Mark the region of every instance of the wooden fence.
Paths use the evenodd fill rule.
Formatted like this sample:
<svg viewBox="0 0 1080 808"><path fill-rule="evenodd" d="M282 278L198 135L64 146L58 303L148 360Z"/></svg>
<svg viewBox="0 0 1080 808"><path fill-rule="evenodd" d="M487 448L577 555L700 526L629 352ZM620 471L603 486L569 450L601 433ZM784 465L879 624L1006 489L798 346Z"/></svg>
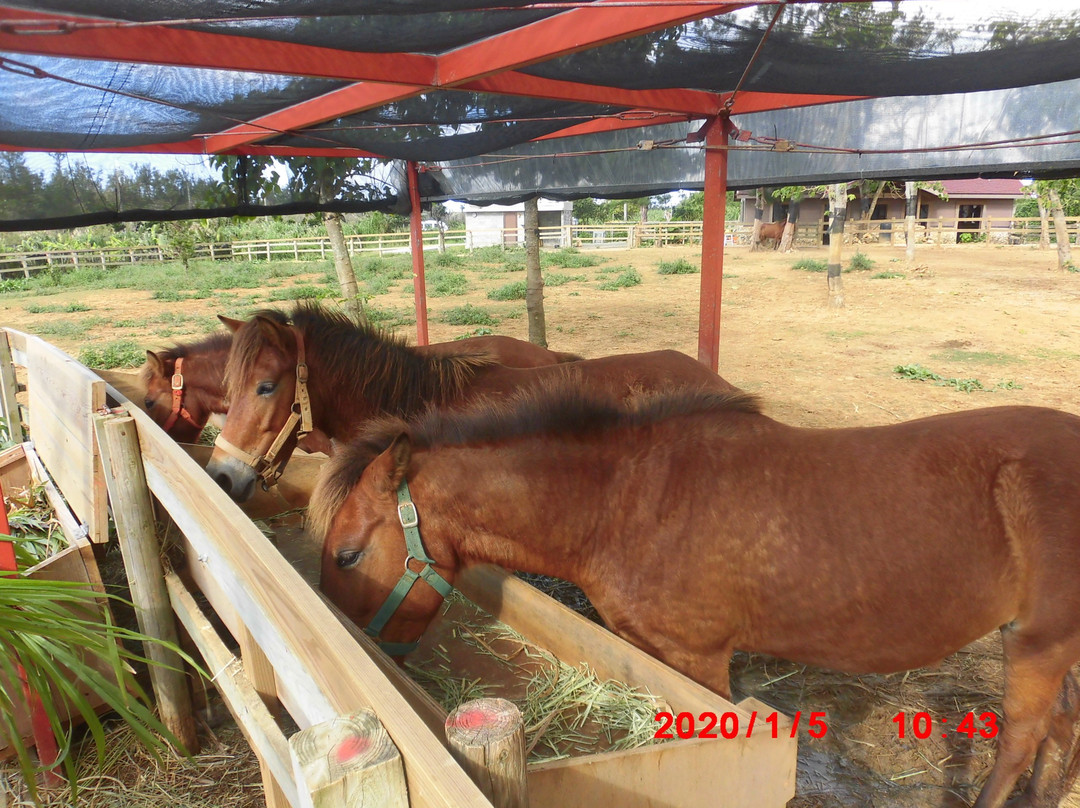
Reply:
<svg viewBox="0 0 1080 808"><path fill-rule="evenodd" d="M552 248L628 248L694 244L701 242L702 222L689 221L666 222L612 222L599 225L564 225L539 229L544 246ZM33 252L0 254L0 278L23 277L46 271L69 271L89 267L107 269L144 262L177 261L176 253L164 246L151 246L45 250ZM940 246L969 242L1006 245L1039 245L1041 225L1039 218L960 218L917 219L918 242ZM201 260L254 261L331 259L333 250L327 237L299 238L207 243L196 245L193 257ZM425 250L468 249L522 246L523 238L520 228L423 231ZM847 223L846 241L904 245L905 223L903 219L884 220L854 220ZM383 255L410 252L409 232L346 236L351 255ZM828 226L826 221L798 222L795 240L799 246L823 245ZM727 222L725 243L729 245L749 245L752 224ZM1066 219L1071 242L1080 230L1080 217ZM1055 244L1056 234L1050 226L1049 243Z"/></svg>

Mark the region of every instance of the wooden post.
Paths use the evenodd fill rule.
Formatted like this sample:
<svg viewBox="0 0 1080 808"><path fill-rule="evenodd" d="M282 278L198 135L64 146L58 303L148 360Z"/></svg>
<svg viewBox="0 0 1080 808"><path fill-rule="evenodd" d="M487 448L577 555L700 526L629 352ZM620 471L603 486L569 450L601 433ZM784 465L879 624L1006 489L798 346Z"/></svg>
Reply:
<svg viewBox="0 0 1080 808"><path fill-rule="evenodd" d="M12 359L12 354L6 330L0 337L0 410L7 425L8 433L12 440L21 444L26 438L22 425L19 407L16 399L17 387L17 382Z"/></svg>
<svg viewBox="0 0 1080 808"><path fill-rule="evenodd" d="M312 726L293 735L289 740L290 754L301 808L345 808L371 805L383 808L407 808L409 804L401 756L372 710L361 710L354 713Z"/></svg>
<svg viewBox="0 0 1080 808"><path fill-rule="evenodd" d="M473 780L495 808L527 808L528 802L523 721L518 708L508 700L496 698L482 698L465 703L449 714L444 725L451 753Z"/></svg>
<svg viewBox="0 0 1080 808"><path fill-rule="evenodd" d="M153 507L146 481L135 422L130 416L108 416L94 415L94 423L124 563L140 630L146 635L176 645L178 637L165 582L156 530ZM162 722L189 752L198 751L198 743L189 687L180 656L158 643L146 643L145 654L153 663L149 670Z"/></svg>
<svg viewBox="0 0 1080 808"><path fill-rule="evenodd" d="M244 671L254 690L259 695L270 714L277 719L281 713L281 706L277 692L277 678L273 667L247 627L242 625L238 633L238 639ZM285 808L289 805L288 798L270 767L260 758L260 765L267 808Z"/></svg>

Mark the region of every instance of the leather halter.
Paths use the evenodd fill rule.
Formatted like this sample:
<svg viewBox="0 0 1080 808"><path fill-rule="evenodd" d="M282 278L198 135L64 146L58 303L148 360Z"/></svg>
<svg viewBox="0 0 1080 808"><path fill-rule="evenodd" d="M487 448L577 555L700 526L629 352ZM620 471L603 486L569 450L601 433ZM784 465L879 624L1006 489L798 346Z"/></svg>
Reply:
<svg viewBox="0 0 1080 808"><path fill-rule="evenodd" d="M445 599L453 590L453 586L433 568L434 560L429 557L423 545L419 530L419 519L416 507L412 500L407 481L403 478L397 490L398 517L403 529L407 552L404 573L363 632L376 640L384 652L391 656L403 656L418 648L419 641L408 643L387 642L378 639L379 633L394 614L417 580L423 579ZM413 560L424 562L424 567L418 572L414 572L408 565Z"/></svg>
<svg viewBox="0 0 1080 808"><path fill-rule="evenodd" d="M182 419L200 432L205 425L197 422L183 404L184 390L184 378L182 374L183 357L178 357L175 362L174 373L171 380L172 398L172 409L162 428L167 434L178 420Z"/></svg>
<svg viewBox="0 0 1080 808"><path fill-rule="evenodd" d="M308 372L303 335L294 325L292 329L296 340L297 350L296 381L294 399L289 417L265 453L257 456L243 450L226 440L219 434L215 440L215 445L253 469L262 482L265 491L275 485L283 473L288 459L279 460L278 456L284 443L295 433L298 441L313 431L313 425L308 386Z"/></svg>

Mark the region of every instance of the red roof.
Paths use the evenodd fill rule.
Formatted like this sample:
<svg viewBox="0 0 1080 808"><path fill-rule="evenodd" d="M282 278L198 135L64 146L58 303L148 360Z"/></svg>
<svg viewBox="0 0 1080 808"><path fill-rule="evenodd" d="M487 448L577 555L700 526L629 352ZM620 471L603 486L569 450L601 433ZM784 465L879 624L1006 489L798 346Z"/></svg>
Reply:
<svg viewBox="0 0 1080 808"><path fill-rule="evenodd" d="M949 197L994 197L1017 198L1023 196L1023 187L1021 180L1008 178L1000 179L976 179L965 179L945 180L940 183Z"/></svg>

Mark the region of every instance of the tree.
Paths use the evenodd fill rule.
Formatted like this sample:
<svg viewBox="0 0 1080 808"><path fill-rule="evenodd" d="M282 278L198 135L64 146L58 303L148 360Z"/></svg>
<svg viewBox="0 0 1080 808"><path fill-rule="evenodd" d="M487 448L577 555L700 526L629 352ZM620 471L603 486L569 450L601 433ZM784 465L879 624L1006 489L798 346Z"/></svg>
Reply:
<svg viewBox="0 0 1080 808"><path fill-rule="evenodd" d="M846 183L838 183L830 187L830 202L831 212L829 232L829 245L827 275L830 305L836 309L844 306L842 275L842 249L847 211L848 193Z"/></svg>
<svg viewBox="0 0 1080 808"><path fill-rule="evenodd" d="M1072 269L1071 250L1063 198L1073 197L1077 190L1077 180L1039 180L1034 184L1041 203L1050 213L1053 219L1057 249L1059 269Z"/></svg>
<svg viewBox="0 0 1080 808"><path fill-rule="evenodd" d="M540 262L540 245L538 200L535 196L525 201L524 222L526 260L526 302L528 317L530 342L547 348L545 317L543 301L543 289L544 285Z"/></svg>

